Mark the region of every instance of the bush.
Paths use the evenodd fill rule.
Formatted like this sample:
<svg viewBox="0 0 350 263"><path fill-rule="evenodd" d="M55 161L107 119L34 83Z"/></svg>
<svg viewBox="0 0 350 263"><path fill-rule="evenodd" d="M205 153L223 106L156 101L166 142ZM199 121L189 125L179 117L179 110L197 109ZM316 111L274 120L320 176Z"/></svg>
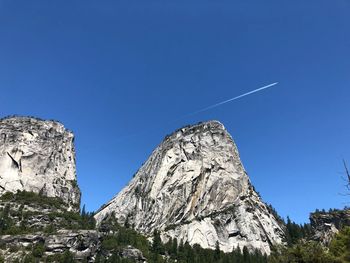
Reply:
<svg viewBox="0 0 350 263"><path fill-rule="evenodd" d="M299 241L298 243L290 247L284 247L282 246L274 248L269 258L269 263L329 263L334 263L338 262L333 256L328 253L326 248L314 241Z"/></svg>
<svg viewBox="0 0 350 263"><path fill-rule="evenodd" d="M54 207L58 209L60 208L64 208L66 206L62 199L55 197L51 197L43 196L33 192L21 191L17 191L17 193L5 192L0 198L0 200L5 201L11 201L22 204L26 204L29 205L34 203L37 204L52 207Z"/></svg>
<svg viewBox="0 0 350 263"><path fill-rule="evenodd" d="M37 261L33 255L31 254L29 254L25 256L23 262L26 263L36 263Z"/></svg>
<svg viewBox="0 0 350 263"><path fill-rule="evenodd" d="M62 254L58 254L47 256L45 262L65 263L74 263L76 262L72 253L68 251L66 251Z"/></svg>
<svg viewBox="0 0 350 263"><path fill-rule="evenodd" d="M37 243L39 244L34 245L32 252L33 256L37 258L41 258L44 254L45 252L45 248L43 244L41 243Z"/></svg>
<svg viewBox="0 0 350 263"><path fill-rule="evenodd" d="M335 236L330 245L330 253L336 258L342 262L350 262L350 227L348 226L346 227L345 227Z"/></svg>
<svg viewBox="0 0 350 263"><path fill-rule="evenodd" d="M7 203L3 211L0 211L0 234L8 234L12 235L32 233L38 231L43 231L46 233L53 233L57 228L66 229L72 229L76 230L81 229L95 229L96 223L92 213L88 213L83 209L82 213L67 211L66 206L62 200L58 198L48 197L31 192L19 191L15 194L7 191L4 195L0 196L0 200L7 202L14 202L20 205L20 207L18 211L14 209L9 209L11 204ZM34 229L28 222L31 218L37 216L45 216L52 222L51 226L41 226ZM25 205L31 206L35 205L39 206L39 211L27 211L23 209ZM40 212L40 208L57 208L53 212L45 213Z"/></svg>

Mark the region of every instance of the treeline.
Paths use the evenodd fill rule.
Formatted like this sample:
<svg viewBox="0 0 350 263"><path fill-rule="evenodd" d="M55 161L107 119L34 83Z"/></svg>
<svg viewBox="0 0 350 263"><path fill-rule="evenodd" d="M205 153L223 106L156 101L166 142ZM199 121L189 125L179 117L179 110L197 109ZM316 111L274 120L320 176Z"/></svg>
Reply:
<svg viewBox="0 0 350 263"><path fill-rule="evenodd" d="M350 262L350 227L344 227L335 237L327 248L318 243L310 240L314 234L310 224L297 224L288 217L285 223L286 246L273 246L271 256L263 255L259 250L249 251L247 247L237 248L228 254L221 251L219 243L216 244L216 249L204 249L197 245L192 245L171 238L166 244L162 243L159 231L154 231L152 243L147 238L132 229L128 222L123 226L119 225L113 214L98 226L99 230L103 235L100 248L96 256L95 262L130 263L136 260L128 258L123 258L123 253L129 246L139 249L147 262L152 263L257 263L343 263ZM54 226L52 230L42 229L48 234L55 232L57 228L80 229L96 229L93 213L86 213L84 205L80 213L67 212L61 209L64 204L58 199L41 196L37 194L25 192L19 192L15 194L6 194L0 198L2 202L15 202L20 204L20 209L12 210L8 203L0 211L0 234L11 234L30 233L36 230L26 223L26 212L22 211L24 205L37 205L45 207L57 208L57 212L50 212L46 215L49 219L60 218L61 225ZM41 260L48 262L77 262L68 250L64 253L50 256L45 255L45 248L42 243L32 247L32 252L26 255L23 262L37 262ZM16 224L15 218L22 223Z"/></svg>
<svg viewBox="0 0 350 263"><path fill-rule="evenodd" d="M204 249L197 245L190 246L188 243L179 242L175 239L171 239L165 244L161 244L159 233L155 230L154 236L154 240L152 246L152 251L156 256L153 260L153 262L163 262L161 256L180 263L249 263L267 263L268 259L266 255L263 255L260 251L256 250L252 253L250 253L246 246L242 249L238 248L229 253L225 253L220 250L219 242L216 243L216 250L208 249Z"/></svg>
<svg viewBox="0 0 350 263"><path fill-rule="evenodd" d="M272 252L268 260L269 263L350 263L350 227L348 226L342 229L333 239L328 247L323 247L320 243L313 241L301 239L292 244L288 246L280 246L274 247Z"/></svg>
<svg viewBox="0 0 350 263"><path fill-rule="evenodd" d="M292 237L290 243L286 246L276 246L272 248L272 252L270 256L261 254L259 251L249 252L247 248L238 248L229 253L225 253L220 250L218 242L215 250L201 248L199 245L190 245L174 239L170 239L167 243L162 244L159 232L155 231L153 235L153 242L151 243L144 237L131 228L127 228L118 224L115 219L111 218L100 226L105 230L112 234L104 238L101 250L97 258L96 262L133 262L132 260L122 259L120 256L122 251L125 246L130 245L141 250L148 262L153 263L223 263L343 263L350 262L350 227L345 227L334 238L329 247L325 247L314 241L308 241L306 236L310 235L309 225L299 225L288 219L286 223L288 234Z"/></svg>
<svg viewBox="0 0 350 263"><path fill-rule="evenodd" d="M53 197L47 197L36 193L23 191L18 191L15 193L7 192L0 197L0 235L9 235L28 234L40 231L50 234L54 233L60 229L72 229L76 230L81 229L95 229L96 223L92 212L85 212L85 205L80 213L66 210L66 204L61 199ZM36 216L39 218L45 218L44 222L47 221L51 224L44 223L40 226L33 227L29 222L29 219ZM40 209L44 210L49 208L49 212L43 214ZM15 203L19 206L13 207L13 203ZM26 205L30 209L24 209Z"/></svg>
<svg viewBox="0 0 350 263"><path fill-rule="evenodd" d="M315 233L314 232L310 224L298 224L293 222L288 216L286 221L283 220L283 224L285 225L286 245L274 246L271 254L268 258L268 263L345 263L350 262L350 226L344 226L337 235L336 234L329 246L327 247L317 242L312 240ZM325 210L317 210L314 214L327 213ZM342 210L330 209L328 213L335 213Z"/></svg>
<svg viewBox="0 0 350 263"><path fill-rule="evenodd" d="M180 242L176 239L170 239L166 244L162 243L159 232L154 230L153 241L151 244L145 237L129 227L121 226L119 225L113 215L107 220L103 221L100 227L100 230L109 234L103 238L101 249L96 258L96 262L110 262L114 263L123 262L133 262L133 261L122 259L120 255L125 247L130 245L140 250L149 263L175 263L173 262L181 263L268 263L268 257L257 250L250 254L246 247L239 249L239 248L229 253L225 253L221 251L217 242L215 250L209 249L204 249L197 245L192 246L187 243Z"/></svg>
<svg viewBox="0 0 350 263"><path fill-rule="evenodd" d="M310 239L314 233L312 228L310 224L306 224L306 223L302 225L294 222L288 217L287 216L287 220L285 223L286 233L286 243L290 246L297 243L299 241L303 239Z"/></svg>
<svg viewBox="0 0 350 263"><path fill-rule="evenodd" d="M264 255L257 251L250 251L245 247L236 249L228 254L221 251L218 242L215 250L201 248L198 244L191 246L187 243L179 242L175 239L170 239L167 243L162 244L159 232L155 231L153 237L153 243L149 246L146 242L142 243L147 247L145 255L147 255L148 262L160 263L167 262L190 263L209 263L213 262L224 263L290 263L343 263L350 262L350 227L344 227L334 238L328 247L326 247L311 239L314 234L309 223L301 225L294 222L287 218L285 225L286 235L286 245L276 246L272 247L272 252L270 256ZM133 231L135 236L140 235L131 229L126 229L126 231ZM137 248L137 241L132 244ZM125 230L120 232L125 234Z"/></svg>

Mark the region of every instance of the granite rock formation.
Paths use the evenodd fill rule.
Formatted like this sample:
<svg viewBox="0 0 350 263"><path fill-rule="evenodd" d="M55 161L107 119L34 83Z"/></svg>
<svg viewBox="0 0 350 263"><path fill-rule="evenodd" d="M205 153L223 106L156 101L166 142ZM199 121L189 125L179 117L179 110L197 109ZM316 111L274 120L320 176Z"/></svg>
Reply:
<svg viewBox="0 0 350 263"><path fill-rule="evenodd" d="M333 238L339 231L342 227L346 226L350 226L350 208L346 208L342 210L335 209L328 212L322 211L311 213L310 217L310 221L314 234L312 238L317 241L322 243L324 245L329 245Z"/></svg>
<svg viewBox="0 0 350 263"><path fill-rule="evenodd" d="M26 191L40 193L49 197L60 197L68 206L69 210L73 210L78 211L80 203L80 191L77 184L76 175L74 141L73 133L69 131L61 124L55 121L46 121L28 117L9 117L0 120L0 195L9 192Z"/></svg>
<svg viewBox="0 0 350 263"><path fill-rule="evenodd" d="M42 233L38 233L22 235L4 235L0 236L0 244L2 244L0 251L2 255L6 260L6 262L16 262L16 260L23 259L30 252L30 248L41 243L45 252L43 252L46 256L51 256L64 253L65 251L69 251L74 254L74 258L78 262L87 258L89 262L93 262L97 250L100 244L100 234L94 230L61 230L56 233L49 235Z"/></svg>
<svg viewBox="0 0 350 263"><path fill-rule="evenodd" d="M271 245L283 243L284 234L283 227L273 215L254 189L241 162L236 145L222 124L216 121L209 121L180 129L168 136L164 140L153 152L149 158L126 187L96 213L95 217L98 223L111 214L115 216L120 224L127 222L138 231L150 236L155 229L160 231L162 240L166 241L170 238L176 238L192 245L197 243L204 248L215 248L218 241L221 250L228 252L238 247L242 248L246 246L251 251L257 249L264 253L269 254Z"/></svg>

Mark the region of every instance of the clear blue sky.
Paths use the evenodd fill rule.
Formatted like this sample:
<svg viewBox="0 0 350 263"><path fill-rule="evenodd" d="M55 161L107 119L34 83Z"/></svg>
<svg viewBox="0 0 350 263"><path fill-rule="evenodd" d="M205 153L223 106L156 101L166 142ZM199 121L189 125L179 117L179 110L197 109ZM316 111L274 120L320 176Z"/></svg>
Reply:
<svg viewBox="0 0 350 263"><path fill-rule="evenodd" d="M83 193L82 203L90 210L96 210L113 196L124 186L166 134L181 126L215 118L223 123L236 141L244 164L254 185L265 201L272 204L283 217L289 216L298 222L307 222L309 213L317 208L342 208L350 199L338 194L345 191L341 178L342 158L350 160L350 2L346 0L254 1L180 1L32 1L0 0L0 102L1 116L16 114L59 120L76 134L76 143L78 181ZM168 122L186 114L276 81L280 84L272 88L211 110L173 122Z"/></svg>

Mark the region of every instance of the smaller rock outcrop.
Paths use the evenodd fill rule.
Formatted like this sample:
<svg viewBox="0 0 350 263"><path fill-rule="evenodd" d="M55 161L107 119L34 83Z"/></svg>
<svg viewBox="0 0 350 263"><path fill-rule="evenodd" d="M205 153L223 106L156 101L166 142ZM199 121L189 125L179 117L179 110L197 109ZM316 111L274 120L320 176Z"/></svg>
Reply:
<svg viewBox="0 0 350 263"><path fill-rule="evenodd" d="M134 262L138 262L142 263L146 262L146 258L145 258L140 250L133 247L129 245L121 250L120 255L122 258L126 258L136 261Z"/></svg>
<svg viewBox="0 0 350 263"><path fill-rule="evenodd" d="M312 239L320 242L325 245L329 245L335 234L337 234L342 227L346 226L350 226L350 208L346 208L343 210L339 210L335 209L328 212L322 211L318 211L310 214L310 218L311 226L314 232Z"/></svg>
<svg viewBox="0 0 350 263"><path fill-rule="evenodd" d="M67 250L74 254L75 260L81 260L85 259L92 260L94 259L101 242L101 236L99 232L95 230L79 230L75 231L69 230L59 230L56 234L47 236L44 241L45 246L47 255L54 255L58 253L63 253Z"/></svg>

